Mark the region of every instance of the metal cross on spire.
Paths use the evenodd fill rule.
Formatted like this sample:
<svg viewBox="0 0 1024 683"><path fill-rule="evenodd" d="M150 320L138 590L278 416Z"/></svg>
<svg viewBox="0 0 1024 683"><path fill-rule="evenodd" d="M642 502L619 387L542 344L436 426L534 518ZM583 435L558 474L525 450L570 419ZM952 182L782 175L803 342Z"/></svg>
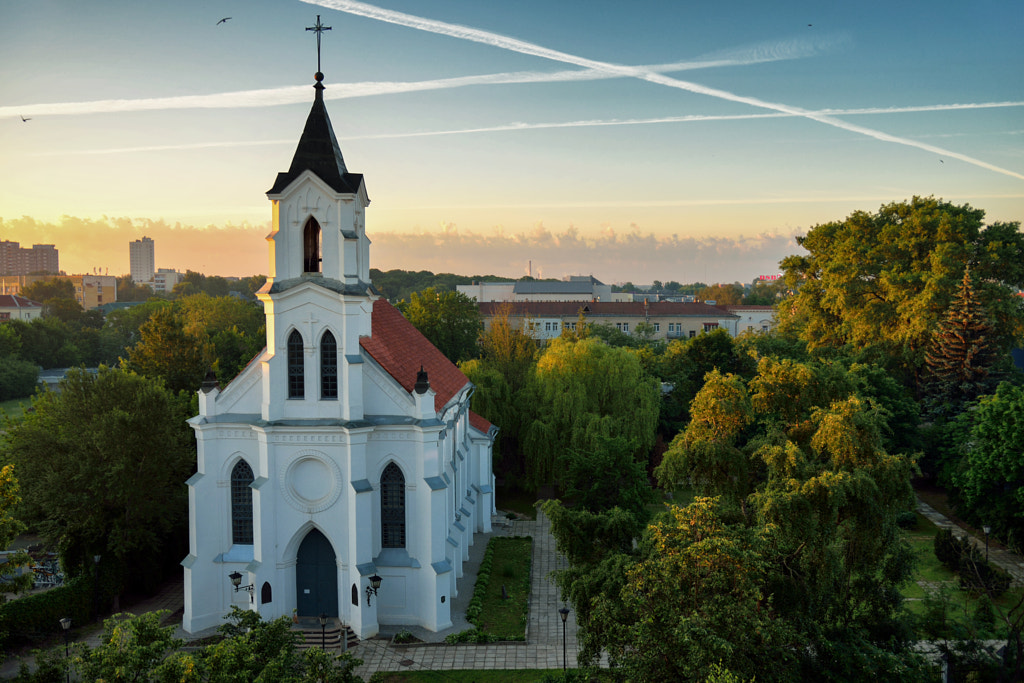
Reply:
<svg viewBox="0 0 1024 683"><path fill-rule="evenodd" d="M321 36L322 32L332 30L332 27L323 25L320 20L320 15L317 15L317 20L315 25L311 27L306 27L306 31L315 31L317 40L317 57L318 61L317 68L317 74L321 72L320 52L321 54Z"/></svg>

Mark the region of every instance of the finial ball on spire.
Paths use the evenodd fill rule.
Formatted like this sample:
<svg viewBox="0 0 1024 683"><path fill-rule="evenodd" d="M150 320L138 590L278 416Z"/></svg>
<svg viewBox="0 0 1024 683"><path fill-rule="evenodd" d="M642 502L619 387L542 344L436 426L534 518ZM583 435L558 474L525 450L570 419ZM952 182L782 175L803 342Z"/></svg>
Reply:
<svg viewBox="0 0 1024 683"><path fill-rule="evenodd" d="M319 71L315 73L315 79L318 83L323 81L324 79L324 75L323 73Z"/></svg>

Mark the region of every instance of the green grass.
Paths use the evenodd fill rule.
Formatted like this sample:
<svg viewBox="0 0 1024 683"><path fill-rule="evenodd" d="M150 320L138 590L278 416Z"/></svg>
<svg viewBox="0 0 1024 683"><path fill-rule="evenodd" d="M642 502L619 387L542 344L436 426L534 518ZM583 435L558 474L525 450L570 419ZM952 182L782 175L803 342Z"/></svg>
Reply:
<svg viewBox="0 0 1024 683"><path fill-rule="evenodd" d="M938 528L918 513L917 525L906 533L906 538L918 560L913 580L900 591L907 600L906 605L910 612L919 616L925 614L926 608L923 600L926 596L926 588L917 582L925 582L945 591L951 603L950 616L959 621L969 621L969 615L974 613L978 598L960 589L956 575L938 560L934 553L934 538ZM1013 588L992 602L995 606L1005 609L1010 609L1020 601L1024 588ZM999 620L997 611L997 625Z"/></svg>
<svg viewBox="0 0 1024 683"><path fill-rule="evenodd" d="M505 538L496 537L491 539L493 554L489 579L482 597L480 624L484 632L501 638L520 639L524 637L530 590L532 539L528 537ZM508 599L502 599L502 585L507 591Z"/></svg>
<svg viewBox="0 0 1024 683"><path fill-rule="evenodd" d="M0 402L0 416L7 416L14 420L20 420L23 416L25 411L31 404L31 397L27 397L20 399L16 399ZM0 428L2 428L2 417L0 417Z"/></svg>

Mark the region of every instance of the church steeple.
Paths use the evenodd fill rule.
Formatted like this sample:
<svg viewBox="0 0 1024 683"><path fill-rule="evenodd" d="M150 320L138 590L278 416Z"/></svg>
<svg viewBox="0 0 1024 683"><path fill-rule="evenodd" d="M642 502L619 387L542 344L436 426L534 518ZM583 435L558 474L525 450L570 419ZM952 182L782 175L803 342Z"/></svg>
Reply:
<svg viewBox="0 0 1024 683"><path fill-rule="evenodd" d="M324 77L321 72L317 72L316 77L314 102L307 119L288 172L279 173L273 187L269 190L267 194L277 194L281 192L304 171L309 170L315 174L337 193L357 193L362 174L350 174L347 170L342 153L327 112L323 97L324 86L322 82Z"/></svg>

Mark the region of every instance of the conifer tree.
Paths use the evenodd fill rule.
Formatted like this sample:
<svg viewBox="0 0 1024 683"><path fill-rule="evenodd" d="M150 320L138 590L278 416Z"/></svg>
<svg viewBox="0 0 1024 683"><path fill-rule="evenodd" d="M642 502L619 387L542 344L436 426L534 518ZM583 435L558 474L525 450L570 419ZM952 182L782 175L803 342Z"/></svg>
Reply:
<svg viewBox="0 0 1024 683"><path fill-rule="evenodd" d="M926 358L928 374L925 387L926 401L934 415L955 414L961 406L993 390L997 380L995 369L996 351L992 341L995 331L974 291L968 266L956 294L948 309L944 320L940 321Z"/></svg>

